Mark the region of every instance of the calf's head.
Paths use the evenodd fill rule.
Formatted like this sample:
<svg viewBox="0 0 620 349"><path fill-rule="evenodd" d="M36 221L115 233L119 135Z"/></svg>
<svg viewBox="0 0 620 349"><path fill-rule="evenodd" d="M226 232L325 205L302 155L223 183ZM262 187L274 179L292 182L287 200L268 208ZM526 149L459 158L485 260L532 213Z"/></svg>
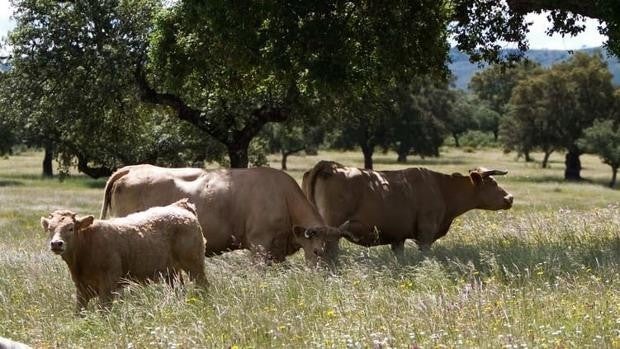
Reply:
<svg viewBox="0 0 620 349"><path fill-rule="evenodd" d="M324 262L334 262L337 256L339 249L339 241L341 237L348 237L353 238L352 234L348 231L349 223L348 221L337 228L326 226L312 227L308 228L294 225L293 230L296 242L303 248L306 261L309 265L317 265Z"/></svg>
<svg viewBox="0 0 620 349"><path fill-rule="evenodd" d="M480 168L470 171L470 178L475 187L475 193L478 204L477 208L491 210L511 209L514 200L513 195L509 193L498 185L497 181L491 176L496 175L503 175L507 174L507 171L497 170L491 170L483 168Z"/></svg>
<svg viewBox="0 0 620 349"><path fill-rule="evenodd" d="M60 255L64 255L73 250L74 237L79 230L84 229L95 221L93 216L79 217L74 212L65 210L56 210L47 217L41 217L41 226L48 234L49 246L50 250L56 254Z"/></svg>

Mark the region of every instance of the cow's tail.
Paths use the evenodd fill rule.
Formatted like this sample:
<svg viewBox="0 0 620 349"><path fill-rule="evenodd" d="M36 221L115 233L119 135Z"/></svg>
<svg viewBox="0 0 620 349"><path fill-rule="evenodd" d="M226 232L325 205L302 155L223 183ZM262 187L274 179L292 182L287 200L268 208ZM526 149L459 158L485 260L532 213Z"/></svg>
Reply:
<svg viewBox="0 0 620 349"><path fill-rule="evenodd" d="M316 206L315 191L316 183L319 177L326 177L332 174L335 168L344 166L336 162L332 161L328 161L322 160L317 163L312 169L304 173L302 184L302 189L307 198L312 204Z"/></svg>
<svg viewBox="0 0 620 349"><path fill-rule="evenodd" d="M122 168L111 175L108 180L105 187L104 191L104 195L101 212L100 219L105 219L107 215L108 210L111 206L111 194L112 188L116 181L120 178L126 175L130 170L127 168Z"/></svg>

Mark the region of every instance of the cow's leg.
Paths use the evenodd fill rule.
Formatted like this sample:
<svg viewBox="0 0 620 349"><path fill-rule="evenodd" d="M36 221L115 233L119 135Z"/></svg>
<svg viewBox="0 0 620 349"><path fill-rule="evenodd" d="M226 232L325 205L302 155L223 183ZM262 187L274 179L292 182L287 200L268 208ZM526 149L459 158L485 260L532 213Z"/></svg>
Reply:
<svg viewBox="0 0 620 349"><path fill-rule="evenodd" d="M99 288L98 292L100 304L100 307L106 310L109 310L111 306L114 296L113 292L114 288L112 285L106 285Z"/></svg>
<svg viewBox="0 0 620 349"><path fill-rule="evenodd" d="M171 268L166 271L164 278L167 284L172 288L174 287L175 283L177 279L181 285L184 285L184 282L182 276L176 268Z"/></svg>
<svg viewBox="0 0 620 349"><path fill-rule="evenodd" d="M397 259L397 260L402 261L404 258L404 248L405 240L401 240L401 241L394 242L391 244L391 248L393 252Z"/></svg>
<svg viewBox="0 0 620 349"><path fill-rule="evenodd" d="M430 253L431 243L419 243L418 245L418 249L424 254L426 255Z"/></svg>
<svg viewBox="0 0 620 349"><path fill-rule="evenodd" d="M193 258L186 256L180 262L181 267L188 275L191 281L196 283L199 287L204 288L208 288L208 282L205 273L205 260L201 253L197 253L197 257ZM191 255L196 255L195 253Z"/></svg>
<svg viewBox="0 0 620 349"><path fill-rule="evenodd" d="M92 297L92 292L91 292L86 288L82 286L77 286L76 289L76 310L75 308L76 315L81 315L83 310L85 310L87 305L89 301Z"/></svg>
<svg viewBox="0 0 620 349"><path fill-rule="evenodd" d="M200 287L204 289L206 289L209 285L204 270L204 262L203 265L197 265L191 268L188 268L187 272L188 272L190 280L194 282Z"/></svg>

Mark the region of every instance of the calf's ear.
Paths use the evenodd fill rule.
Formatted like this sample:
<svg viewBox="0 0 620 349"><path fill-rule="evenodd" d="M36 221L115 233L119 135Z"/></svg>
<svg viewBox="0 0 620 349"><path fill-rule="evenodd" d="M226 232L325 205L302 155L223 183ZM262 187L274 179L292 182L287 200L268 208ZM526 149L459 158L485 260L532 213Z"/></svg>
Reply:
<svg viewBox="0 0 620 349"><path fill-rule="evenodd" d="M76 219L76 223L75 223L77 230L80 230L85 228L89 226L93 223L94 219L94 216L91 215L83 217L77 218Z"/></svg>
<svg viewBox="0 0 620 349"><path fill-rule="evenodd" d="M44 230L47 230L49 226L49 220L47 218L43 217L41 217L40 222L41 225Z"/></svg>
<svg viewBox="0 0 620 349"><path fill-rule="evenodd" d="M474 172L476 171L472 172L471 171L470 176L471 180L474 185L478 185L482 184L483 180L482 175L478 172Z"/></svg>

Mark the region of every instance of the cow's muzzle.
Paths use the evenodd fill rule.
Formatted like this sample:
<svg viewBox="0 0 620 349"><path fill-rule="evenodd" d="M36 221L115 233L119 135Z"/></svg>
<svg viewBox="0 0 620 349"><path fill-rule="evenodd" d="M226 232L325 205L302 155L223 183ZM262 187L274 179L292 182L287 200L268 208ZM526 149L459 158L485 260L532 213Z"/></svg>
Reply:
<svg viewBox="0 0 620 349"><path fill-rule="evenodd" d="M508 195L504 197L504 201L506 205L505 209L509 209L511 208L513 204L514 198L512 194L508 194Z"/></svg>
<svg viewBox="0 0 620 349"><path fill-rule="evenodd" d="M50 242L50 250L55 253L58 254L62 254L60 253L64 252L64 242L61 240L55 240Z"/></svg>

